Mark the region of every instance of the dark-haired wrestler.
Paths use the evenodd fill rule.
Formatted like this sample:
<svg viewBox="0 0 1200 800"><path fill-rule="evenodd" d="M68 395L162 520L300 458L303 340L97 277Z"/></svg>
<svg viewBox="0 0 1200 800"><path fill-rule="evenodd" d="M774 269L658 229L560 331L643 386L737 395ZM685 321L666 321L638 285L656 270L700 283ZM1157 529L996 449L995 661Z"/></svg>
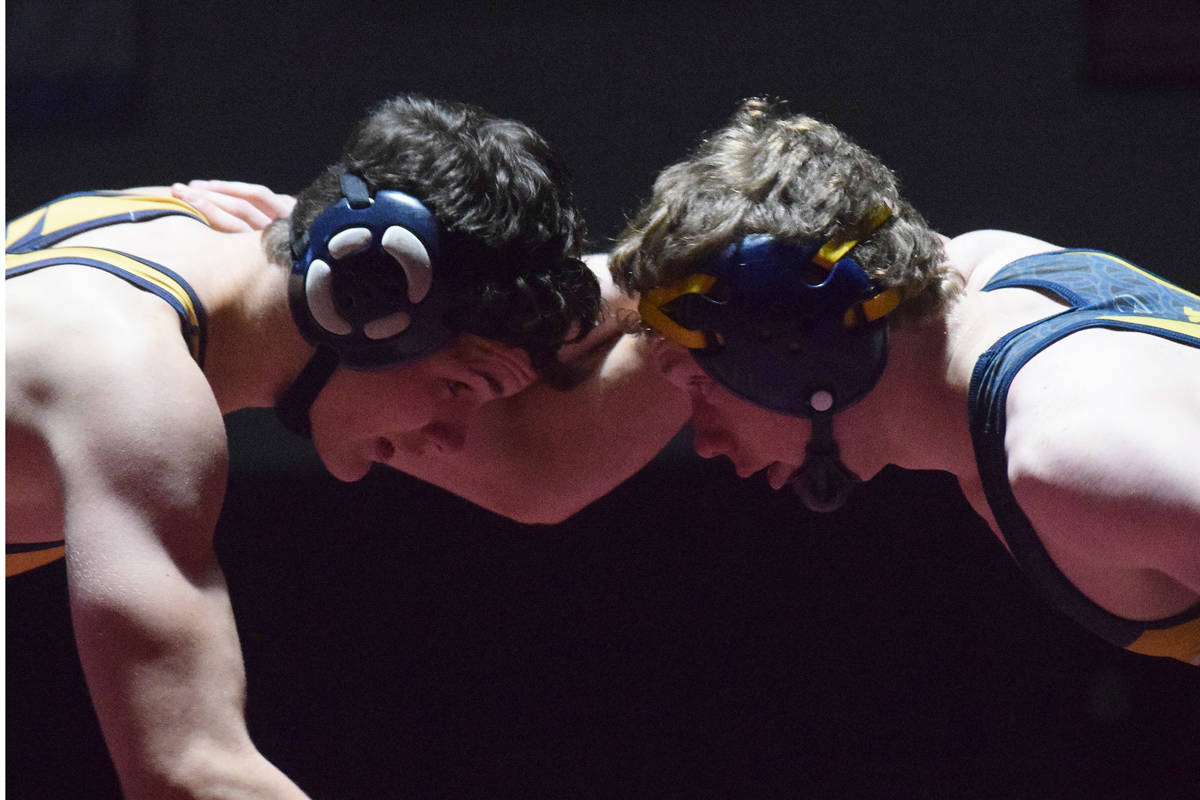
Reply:
<svg viewBox="0 0 1200 800"><path fill-rule="evenodd" d="M524 125L463 105L403 95L378 105L357 127L340 159L301 193L291 219L254 231L291 203L230 186L238 219L255 209L242 233L220 233L211 226L237 227L219 201L200 197L194 205L152 192L86 192L59 198L8 223L6 242L6 524L10 573L65 555L73 626L88 686L124 792L129 798L206 797L300 798L304 792L259 754L249 737L243 715L245 676L230 600L211 543L228 476L223 414L248 406L276 407L295 429L309 433L326 467L341 479L356 480L374 463L402 457L418 461L461 448L471 419L483 408L545 379L563 384L566 369L554 356L564 342L591 328L599 302L595 279L578 258L583 228L562 170L540 137Z"/></svg>

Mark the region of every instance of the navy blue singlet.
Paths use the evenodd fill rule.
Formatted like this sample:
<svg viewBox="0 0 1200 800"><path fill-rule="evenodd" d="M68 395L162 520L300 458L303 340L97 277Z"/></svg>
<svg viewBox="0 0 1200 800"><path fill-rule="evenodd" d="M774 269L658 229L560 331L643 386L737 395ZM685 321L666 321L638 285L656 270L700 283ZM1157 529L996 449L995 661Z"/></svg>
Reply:
<svg viewBox="0 0 1200 800"><path fill-rule="evenodd" d="M1193 663L1200 657L1200 604L1172 617L1153 621L1133 621L1115 615L1094 603L1066 578L1052 560L1014 497L1007 475L1007 460L1004 446L1006 396L1015 374L1036 354L1067 335L1086 328L1099 327L1145 332L1188 346L1200 347L1200 297L1107 253L1084 250L1065 250L1024 257L1000 269L982 291L1013 287L1042 289L1069 305L1063 311L1008 333L978 359L972 377L968 401L970 425L977 463L990 508L1015 560L1039 591L1055 606L1111 643L1140 653L1171 657Z"/></svg>

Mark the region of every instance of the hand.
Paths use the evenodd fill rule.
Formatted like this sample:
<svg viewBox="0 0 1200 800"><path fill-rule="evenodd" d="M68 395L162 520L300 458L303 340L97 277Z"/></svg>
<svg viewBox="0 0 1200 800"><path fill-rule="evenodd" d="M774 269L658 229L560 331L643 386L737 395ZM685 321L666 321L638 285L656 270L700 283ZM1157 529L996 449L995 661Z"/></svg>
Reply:
<svg viewBox="0 0 1200 800"><path fill-rule="evenodd" d="M192 180L188 184L176 183L170 187L172 196L191 204L207 218L215 229L225 232L239 232L260 230L276 218L289 215L296 202L294 198L288 195L275 193L263 185L236 181L212 180Z"/></svg>

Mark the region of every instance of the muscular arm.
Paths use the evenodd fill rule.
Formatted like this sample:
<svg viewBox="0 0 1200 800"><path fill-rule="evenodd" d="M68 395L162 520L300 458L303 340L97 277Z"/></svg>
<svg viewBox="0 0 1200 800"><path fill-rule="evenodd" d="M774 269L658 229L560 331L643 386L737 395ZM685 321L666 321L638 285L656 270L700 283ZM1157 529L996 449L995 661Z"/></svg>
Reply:
<svg viewBox="0 0 1200 800"><path fill-rule="evenodd" d="M1200 476L1194 455L1200 451L1200 351L1141 334L1096 330L1074 334L1033 359L1016 377L1009 398L1009 462L1013 491L1047 549L1062 570L1082 591L1116 614L1137 620L1167 617L1200 602Z"/></svg>
<svg viewBox="0 0 1200 800"><path fill-rule="evenodd" d="M97 715L127 798L305 798L302 792L255 750L244 722L245 673L227 589L212 549L212 536L224 491L226 460L221 419L202 376L189 365L161 368L152 376L111 381L109 387L89 380L90 390L64 408L54 410L48 429L59 464L65 506L68 585L78 650ZM158 386L171 385L170 396Z"/></svg>
<svg viewBox="0 0 1200 800"><path fill-rule="evenodd" d="M409 457L397 464L400 468L500 514L527 523L559 523L617 486L651 460L681 427L689 414L686 400L643 354L640 339L621 334L598 355L599 362L583 383L570 391L559 391L538 383L510 398L485 405L473 425L462 450L437 459Z"/></svg>

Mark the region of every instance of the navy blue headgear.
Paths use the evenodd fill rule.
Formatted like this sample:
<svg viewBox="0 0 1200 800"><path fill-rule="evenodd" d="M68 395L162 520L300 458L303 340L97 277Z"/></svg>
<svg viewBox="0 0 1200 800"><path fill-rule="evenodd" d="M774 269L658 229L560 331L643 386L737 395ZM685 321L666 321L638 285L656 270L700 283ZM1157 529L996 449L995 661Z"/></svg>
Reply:
<svg viewBox="0 0 1200 800"><path fill-rule="evenodd" d="M343 365L356 369L383 369L427 356L449 342L454 334L442 321L454 293L445 268L440 264L441 246L437 222L421 201L397 190L381 190L371 197L362 178L346 172L341 176L343 197L320 213L298 245L289 281L289 303L298 326L308 342L333 348Z"/></svg>
<svg viewBox="0 0 1200 800"><path fill-rule="evenodd" d="M886 364L888 330L884 316L899 304L896 290L879 290L849 253L857 241L837 237L825 243L779 241L766 234L751 234L731 244L696 272L671 285L646 291L638 307L644 322L664 336L689 348L699 366L729 391L771 411L813 419L813 434L795 487L809 507L825 511L840 506L857 478L841 464L832 434L832 416L861 399L875 385ZM872 231L891 216L886 206L874 212L869 222Z"/></svg>
<svg viewBox="0 0 1200 800"><path fill-rule="evenodd" d="M455 334L443 321L456 291L443 262L440 229L431 212L417 199L397 190L380 190L372 197L363 178L344 172L340 178L343 197L322 211L303 236L293 241L293 266L288 280L289 304L299 331L318 351L277 405L277 412L288 428L303 435L309 435L308 409L338 364L361 370L385 369L427 357L449 343Z"/></svg>

